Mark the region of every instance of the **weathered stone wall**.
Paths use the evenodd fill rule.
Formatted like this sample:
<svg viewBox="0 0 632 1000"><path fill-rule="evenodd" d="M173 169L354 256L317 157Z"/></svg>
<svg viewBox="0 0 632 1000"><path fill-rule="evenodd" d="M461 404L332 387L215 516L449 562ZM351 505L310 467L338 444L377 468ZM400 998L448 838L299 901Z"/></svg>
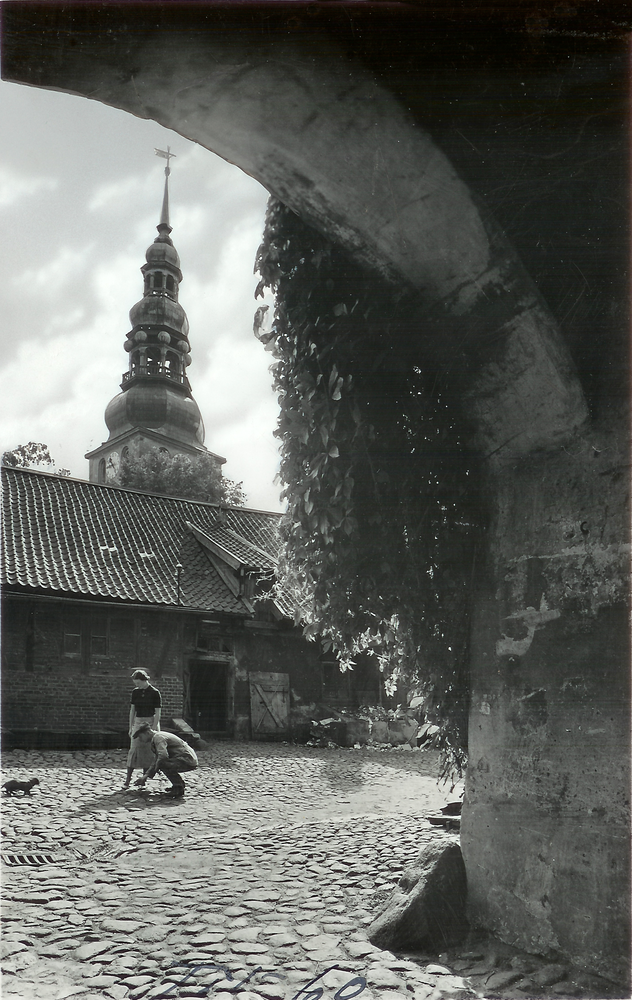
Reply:
<svg viewBox="0 0 632 1000"><path fill-rule="evenodd" d="M487 576L480 579L473 640L470 752L462 826L462 847L468 872L470 918L493 929L502 937L537 952L560 951L614 979L625 980L628 966L629 916L630 700L628 619L628 462L612 432L574 439L563 448L496 470L496 511Z"/></svg>

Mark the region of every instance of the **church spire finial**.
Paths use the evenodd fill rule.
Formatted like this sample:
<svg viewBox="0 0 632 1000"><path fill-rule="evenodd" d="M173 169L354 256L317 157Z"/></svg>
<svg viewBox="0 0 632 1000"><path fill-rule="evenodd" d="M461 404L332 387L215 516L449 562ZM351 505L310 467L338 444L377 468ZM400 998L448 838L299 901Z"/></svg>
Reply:
<svg viewBox="0 0 632 1000"><path fill-rule="evenodd" d="M169 221L169 203L168 180L171 171L169 163L171 158L175 157L176 154L171 153L169 145L166 151L155 148L155 154L167 160L165 168L165 183L162 208L160 222L157 227L158 231L161 235L166 233L168 235L172 230Z"/></svg>

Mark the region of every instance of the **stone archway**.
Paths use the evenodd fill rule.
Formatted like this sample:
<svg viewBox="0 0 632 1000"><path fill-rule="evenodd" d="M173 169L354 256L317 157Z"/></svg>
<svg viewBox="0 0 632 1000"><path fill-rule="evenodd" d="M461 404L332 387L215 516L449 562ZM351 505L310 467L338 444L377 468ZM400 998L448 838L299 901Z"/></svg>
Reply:
<svg viewBox="0 0 632 1000"><path fill-rule="evenodd" d="M317 228L344 245L388 277L411 285L418 293L426 327L442 337L462 338L464 329L480 341L480 370L470 393L483 451L512 456L552 443L584 423L587 408L557 327L516 255L490 217L485 217L447 157L386 89L326 34L264 36L237 20L220 21L221 30L214 33L196 11L180 4L176 14L162 7L159 18L133 7L112 5L87 12L71 5L46 16L46 43L38 50L31 42L29 59L23 59L13 42L21 33L20 20L29 15L8 3L4 69L6 77L80 94L155 121L197 142L240 167ZM494 329L493 357L481 333Z"/></svg>
<svg viewBox="0 0 632 1000"><path fill-rule="evenodd" d="M472 659L471 762L462 828L472 917L508 939L539 951L555 950L623 979L627 973L628 869L628 663L626 613L626 442L615 424L590 424L581 387L557 323L482 199L473 194L421 121L436 95L425 98L423 81L417 84L417 117L405 109L400 93L376 81L371 65L349 53L348 39L320 29L277 31L269 13L240 15L202 5L66 5L4 4L4 74L7 79L76 93L158 121L239 165L306 219L382 273L416 290L428 339L447 345L468 336L478 362L465 401L477 425L478 449L490 459L496 513L485 566L479 577Z"/></svg>

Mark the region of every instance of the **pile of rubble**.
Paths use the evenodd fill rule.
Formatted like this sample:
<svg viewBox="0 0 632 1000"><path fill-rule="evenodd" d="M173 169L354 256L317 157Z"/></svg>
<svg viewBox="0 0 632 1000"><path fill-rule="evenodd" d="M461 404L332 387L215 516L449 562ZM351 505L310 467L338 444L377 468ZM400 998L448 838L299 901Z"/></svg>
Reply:
<svg viewBox="0 0 632 1000"><path fill-rule="evenodd" d="M309 706L311 717L305 741L308 746L361 748L366 746L381 749L397 748L408 749L426 749L433 746L439 728L424 719L424 714L420 704L415 704L419 699L413 699L410 705L389 709L378 706L364 706L353 712L343 710L339 711L323 706Z"/></svg>

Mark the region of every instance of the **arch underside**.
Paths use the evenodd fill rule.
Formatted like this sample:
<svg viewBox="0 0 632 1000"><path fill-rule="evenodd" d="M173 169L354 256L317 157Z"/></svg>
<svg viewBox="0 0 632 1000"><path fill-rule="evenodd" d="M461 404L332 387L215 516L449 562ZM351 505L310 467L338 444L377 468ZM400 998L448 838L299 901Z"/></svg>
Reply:
<svg viewBox="0 0 632 1000"><path fill-rule="evenodd" d="M583 394L555 320L508 241L420 121L416 121L360 61L348 58L332 34L270 32L265 36L226 16L216 32L185 4L173 12L162 6L160 17L132 5L100 7L87 13L68 4L46 15L46 40L37 38L37 12L9 3L4 73L9 78L84 95L146 118L151 118L237 164L300 215L394 281L406 283L418 293L426 343L469 340L479 363L468 392L468 405L477 427L482 452L509 457L557 442L583 423L587 414ZM25 16L29 23L29 56L21 54Z"/></svg>

